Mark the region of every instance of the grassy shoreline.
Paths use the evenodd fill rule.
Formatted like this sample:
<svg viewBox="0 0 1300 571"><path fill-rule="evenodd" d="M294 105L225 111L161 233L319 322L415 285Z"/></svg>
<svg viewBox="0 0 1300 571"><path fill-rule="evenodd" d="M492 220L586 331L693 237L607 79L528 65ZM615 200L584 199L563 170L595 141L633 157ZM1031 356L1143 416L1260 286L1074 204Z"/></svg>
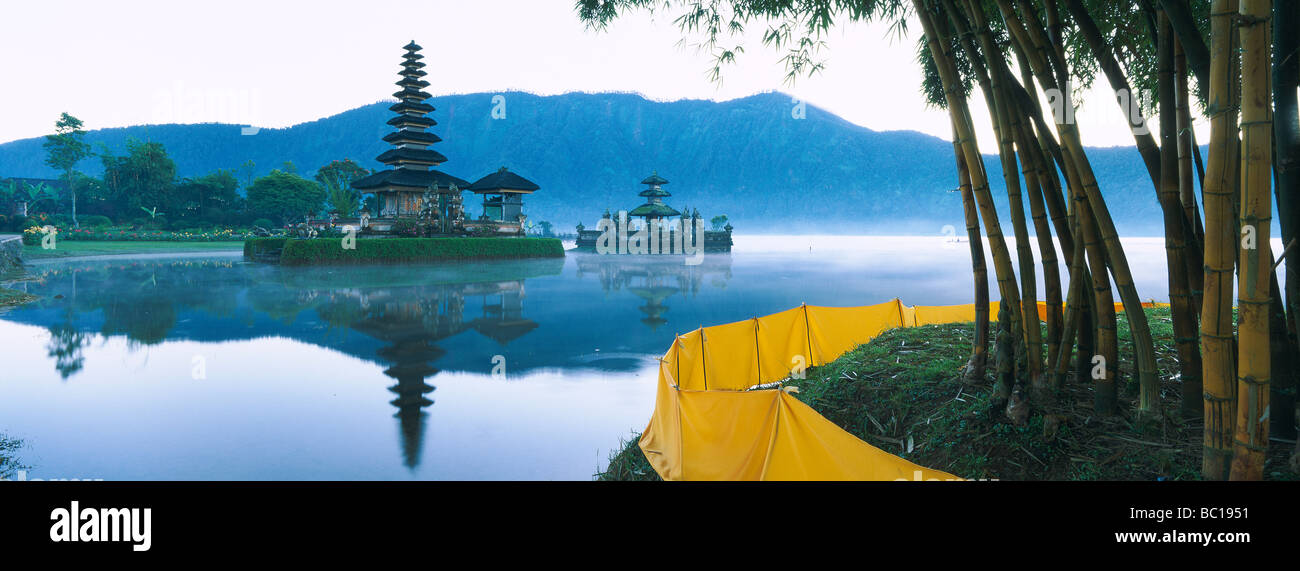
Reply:
<svg viewBox="0 0 1300 571"><path fill-rule="evenodd" d="M36 300L37 296L32 295L16 290L0 287L0 310L16 307L30 302Z"/></svg>
<svg viewBox="0 0 1300 571"><path fill-rule="evenodd" d="M1120 313L1121 415L1103 419L1092 414L1092 386L1067 381L1066 387L1035 403L1029 420L1024 426L1011 425L1000 411L988 410L993 391L992 379L970 386L961 382L961 370L971 351L971 323L892 329L823 366L808 369L806 379L789 383L801 389L795 396L838 425L876 447L924 466L946 471L962 477L1011 480L1200 480L1202 423L1179 418L1179 394L1172 326L1168 308L1147 309L1155 341L1162 387L1164 419L1157 428L1141 432L1131 423L1137 397L1127 320ZM611 458L605 471L595 475L600 480L659 480L635 442L639 436L634 434ZM1264 479L1298 480L1286 463L1293 445L1274 441L1270 447Z"/></svg>
<svg viewBox="0 0 1300 571"><path fill-rule="evenodd" d="M325 264L372 264L470 260L538 258L561 258L565 255L561 240L551 238L520 237L459 237L455 238L408 238L358 239L346 250L340 240L326 239L301 240L291 239L281 242L275 239L250 239L246 254L257 250L259 244L265 243L269 248L280 247L279 263L286 266L299 266Z"/></svg>
<svg viewBox="0 0 1300 571"><path fill-rule="evenodd" d="M79 241L68 240L57 242L57 247L53 249L44 249L37 245L23 246L23 256L25 261L91 256L109 255L206 253L217 252L235 252L243 250L243 241L204 242L196 241Z"/></svg>

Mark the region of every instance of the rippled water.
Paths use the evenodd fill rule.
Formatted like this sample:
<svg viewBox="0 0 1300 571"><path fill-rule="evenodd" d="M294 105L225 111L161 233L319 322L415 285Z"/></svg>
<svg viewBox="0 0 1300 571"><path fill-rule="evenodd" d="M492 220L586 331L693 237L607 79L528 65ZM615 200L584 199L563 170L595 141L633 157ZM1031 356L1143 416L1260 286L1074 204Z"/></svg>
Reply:
<svg viewBox="0 0 1300 571"><path fill-rule="evenodd" d="M21 457L30 478L177 479L588 479L624 437L643 427L653 406L654 359L667 349L676 333L787 309L801 303L838 306L874 304L899 296L908 304L936 305L971 302L968 246L933 238L857 237L739 237L731 255L707 255L701 265L689 265L680 257L601 256L570 252L565 259L350 268L285 268L245 262L237 254L94 259L32 264L29 279L8 285L42 296L38 302L0 315L0 431L26 441ZM1142 297L1163 300L1166 292L1162 239L1126 240Z"/></svg>

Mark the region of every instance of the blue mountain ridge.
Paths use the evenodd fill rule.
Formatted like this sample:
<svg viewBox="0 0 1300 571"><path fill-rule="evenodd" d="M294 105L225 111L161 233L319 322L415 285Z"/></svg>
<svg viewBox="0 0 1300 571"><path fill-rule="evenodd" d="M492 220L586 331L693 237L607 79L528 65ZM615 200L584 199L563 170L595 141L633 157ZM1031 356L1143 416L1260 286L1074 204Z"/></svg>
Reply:
<svg viewBox="0 0 1300 571"><path fill-rule="evenodd" d="M592 227L605 210L631 209L641 203L639 181L654 170L671 181L669 205L697 209L707 218L725 213L740 233L940 234L946 224L965 232L951 142L913 131L872 131L810 104L803 119L793 117L791 96L774 91L722 102L702 100L653 101L631 93L576 93L542 96L521 92L440 95L429 101L438 109L430 115L440 123L431 130L445 140L433 147L450 158L440 169L472 182L504 165L542 186L526 203L525 210L533 221L548 220L563 232L580 222ZM236 168L251 158L259 175L290 161L306 176L333 159L350 158L371 169L384 168L373 159L389 147L380 138L390 132L388 102L378 102L310 122L243 135L240 126L221 124L171 124L102 129L89 132L87 140L121 154L129 137L163 143L183 176L199 176L219 168ZM1160 209L1136 148L1112 147L1087 149L1115 220L1125 235L1162 235ZM0 177L53 177L57 174L44 164L43 138L32 138L0 144ZM1007 198L996 154L984 158L999 212L1006 221ZM505 118L492 118L495 95L505 97ZM86 173L99 174L103 168L92 158L79 165Z"/></svg>

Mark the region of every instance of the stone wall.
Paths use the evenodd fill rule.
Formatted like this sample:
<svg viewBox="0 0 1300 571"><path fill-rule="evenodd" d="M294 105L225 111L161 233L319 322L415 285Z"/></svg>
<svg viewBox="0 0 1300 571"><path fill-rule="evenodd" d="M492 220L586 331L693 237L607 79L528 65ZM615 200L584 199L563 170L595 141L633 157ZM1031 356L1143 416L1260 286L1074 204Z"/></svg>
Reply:
<svg viewBox="0 0 1300 571"><path fill-rule="evenodd" d="M0 234L0 276L22 269L22 260L23 244L20 236L16 235Z"/></svg>

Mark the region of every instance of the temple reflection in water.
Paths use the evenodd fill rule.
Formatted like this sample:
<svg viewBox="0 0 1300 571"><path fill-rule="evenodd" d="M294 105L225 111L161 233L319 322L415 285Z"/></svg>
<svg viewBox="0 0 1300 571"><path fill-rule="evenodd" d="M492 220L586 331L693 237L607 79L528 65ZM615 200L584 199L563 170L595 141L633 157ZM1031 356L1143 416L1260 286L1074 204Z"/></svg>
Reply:
<svg viewBox="0 0 1300 571"><path fill-rule="evenodd" d="M399 421L404 465L414 470L420 464L429 406L435 402L428 397L436 388L425 382L440 371L432 363L448 353L436 343L472 329L503 346L537 328L538 323L523 317L524 279L484 283L448 284L357 291L334 296L327 309L335 314L358 316L347 327L385 343L375 353L388 367L382 372L397 382L387 389L397 396L390 403L398 409L395 416ZM477 316L467 316L466 307L477 310Z"/></svg>
<svg viewBox="0 0 1300 571"><path fill-rule="evenodd" d="M151 347L180 342L211 344L280 339L322 347L378 366L355 379L359 384L382 380L396 421L400 463L413 473L422 463L422 450L434 437L429 428L436 392L433 378L443 371L467 373L487 381L496 354L508 358L512 376L561 367L597 368L603 371L630 371L671 342L671 330L663 326L675 317L692 328L699 322L698 308L673 307L673 299L690 299L724 287L731 276L731 256L707 255L702 265L686 265L680 257L610 256L576 253L564 258L453 265L393 266L380 273L362 268L284 268L226 259L140 260L59 263L30 268L30 279L7 285L39 296L38 301L2 314L5 321L39 326L50 333L43 352L62 382L75 383L87 367L103 369L104 363L92 361L108 339L125 339L125 352L143 352L146 360ZM314 382L266 368L266 379L293 383ZM622 306L629 310L624 321L591 318ZM634 318L646 326L639 334L628 330ZM174 374L189 378L188 361ZM528 286L534 286L534 302L527 308ZM543 335L532 334L543 324L548 325Z"/></svg>
<svg viewBox="0 0 1300 571"><path fill-rule="evenodd" d="M525 278L560 274L564 260L534 260L487 270L481 281L429 283L445 276L428 268L395 268L377 281L356 268L317 272L261 267L222 260L167 262L130 260L117 264L55 266L32 272L32 279L13 286L41 293L41 300L5 317L43 326L52 334L47 349L64 381L78 374L85 363L81 352L96 338L125 337L130 346L139 348L177 339L215 342L277 336L330 348L384 366L382 374L394 380L390 390L400 433L403 464L412 470L420 465L433 386L428 381L441 370L434 364L449 354L438 343L472 330L502 348L537 328L539 323L524 317ZM227 287L199 290L193 284L218 280ZM459 355L455 368L464 369L469 356Z"/></svg>
<svg viewBox="0 0 1300 571"><path fill-rule="evenodd" d="M665 302L673 296L695 297L706 283L716 287L725 287L725 282L731 278L731 255L708 255L702 264L691 265L684 263L682 258L636 257L590 254L577 256L577 277L582 278L593 277L598 280L604 292L627 291L644 302L637 308L646 316L639 320L653 331L669 322L665 315L670 308Z"/></svg>

